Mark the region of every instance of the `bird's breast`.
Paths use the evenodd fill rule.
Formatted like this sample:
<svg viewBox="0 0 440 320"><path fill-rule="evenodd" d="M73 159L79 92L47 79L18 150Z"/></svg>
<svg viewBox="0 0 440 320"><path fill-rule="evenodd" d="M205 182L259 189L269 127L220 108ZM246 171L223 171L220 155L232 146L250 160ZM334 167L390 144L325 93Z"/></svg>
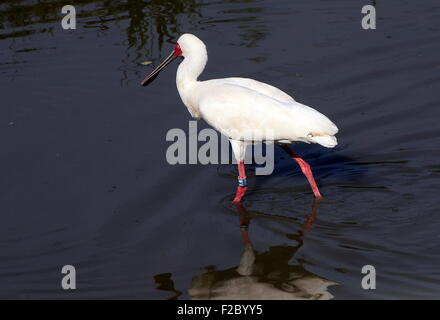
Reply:
<svg viewBox="0 0 440 320"><path fill-rule="evenodd" d="M187 108L192 117L196 119L200 119L201 117L198 107L198 101L197 88L192 84L179 83L179 81L178 80L177 85L178 91L180 96L183 103Z"/></svg>

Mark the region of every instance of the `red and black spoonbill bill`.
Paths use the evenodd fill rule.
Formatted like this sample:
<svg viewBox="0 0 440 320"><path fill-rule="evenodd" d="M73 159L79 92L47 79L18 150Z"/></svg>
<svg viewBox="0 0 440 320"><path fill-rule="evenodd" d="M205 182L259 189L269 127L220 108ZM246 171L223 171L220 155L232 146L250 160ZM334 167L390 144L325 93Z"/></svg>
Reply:
<svg viewBox="0 0 440 320"><path fill-rule="evenodd" d="M322 196L314 179L312 171L308 163L298 156L287 145L296 142L317 143L328 148L333 148L338 144L335 135L338 131L337 126L324 115L312 108L296 101L289 95L273 86L251 79L237 77L199 81L198 78L206 66L208 58L205 44L198 38L191 34L183 34L179 38L170 55L141 82L141 86L146 86L154 80L160 71L176 58L180 57L184 58L178 67L176 79L177 87L180 97L194 119L203 119L210 125L229 138L238 166L238 186L233 203L240 203L247 189L246 177L244 163L246 146L253 143L264 142L272 142L277 144L295 160L308 180L316 198L322 200Z"/></svg>

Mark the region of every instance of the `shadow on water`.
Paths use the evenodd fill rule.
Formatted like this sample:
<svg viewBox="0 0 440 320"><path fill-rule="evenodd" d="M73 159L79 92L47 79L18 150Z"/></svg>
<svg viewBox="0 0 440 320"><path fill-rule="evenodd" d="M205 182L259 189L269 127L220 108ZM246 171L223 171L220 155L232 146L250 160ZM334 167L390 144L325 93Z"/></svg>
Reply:
<svg viewBox="0 0 440 320"><path fill-rule="evenodd" d="M357 160L338 151L343 151L344 147L337 147L333 150L329 150L315 145L297 144L292 146L293 150L311 165L317 184L324 188L330 184L335 183L336 187L343 188L348 186L359 187L376 187L376 185L370 185L371 181L369 176L371 172L370 165L382 165L405 164L405 161L380 161L362 162ZM277 146L274 146L274 154L273 173L268 175L262 175L256 176L255 171L257 167L263 167L270 166L266 163L259 165L255 159L254 146L249 146L247 153L250 157L246 166L246 172L248 179L252 187L247 191L247 196L251 196L256 192L260 193L265 190L281 183L281 188L299 183L303 185L302 190L308 194L313 194L305 178L296 162L291 159L288 155ZM236 165L218 165L217 170L219 176L226 177L234 181L238 174ZM267 157L267 147L264 143L262 155L263 158ZM284 177L287 178L285 186L280 180ZM230 194L231 200L234 194ZM231 149L228 154L232 154Z"/></svg>
<svg viewBox="0 0 440 320"><path fill-rule="evenodd" d="M242 204L234 205L235 213L239 216L239 220L243 249L237 266L222 270L216 270L215 266L205 267L206 272L193 277L188 292L192 299L274 299L297 300L325 300L332 299L333 295L327 290L329 286L337 285L338 283L323 278L304 269L302 262L295 258L295 254L302 246L304 242L303 236L312 230L319 206L319 201L313 201L310 211L307 215L306 220L296 233L285 235L289 240L297 243L293 245L271 246L267 251L259 252L254 249L249 232L251 219L269 219L279 222L297 225L297 220L286 216L276 216L253 211L247 211ZM174 284L171 278L171 273L155 275L155 281L158 285L155 289L168 291L174 294L170 299L175 299L182 293L174 288ZM296 260L297 265L291 265L292 260Z"/></svg>

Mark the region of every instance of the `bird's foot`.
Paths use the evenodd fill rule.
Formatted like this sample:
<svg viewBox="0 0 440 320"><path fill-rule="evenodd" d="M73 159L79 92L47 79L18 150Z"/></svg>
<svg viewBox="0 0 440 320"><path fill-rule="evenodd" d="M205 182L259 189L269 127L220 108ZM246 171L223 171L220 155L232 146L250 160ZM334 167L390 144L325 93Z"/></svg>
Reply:
<svg viewBox="0 0 440 320"><path fill-rule="evenodd" d="M238 186L237 189L235 197L233 201L232 200L232 204L239 204L244 196L246 192L247 188L247 187Z"/></svg>
<svg viewBox="0 0 440 320"><path fill-rule="evenodd" d="M324 197L319 193L317 194L315 194L315 200L320 201L324 199Z"/></svg>

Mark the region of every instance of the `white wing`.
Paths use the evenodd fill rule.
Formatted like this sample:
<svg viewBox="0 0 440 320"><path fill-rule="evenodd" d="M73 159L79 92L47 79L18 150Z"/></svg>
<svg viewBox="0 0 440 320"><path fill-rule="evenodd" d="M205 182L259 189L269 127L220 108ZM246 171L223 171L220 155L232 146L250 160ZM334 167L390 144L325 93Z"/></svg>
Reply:
<svg viewBox="0 0 440 320"><path fill-rule="evenodd" d="M244 78L232 77L230 78L218 79L221 83L226 84L226 83L234 85L242 86L255 91L283 102L288 102L295 101L294 98L289 95L281 90L271 85L249 78ZM216 79L212 80L216 82Z"/></svg>
<svg viewBox="0 0 440 320"><path fill-rule="evenodd" d="M225 135L232 139L239 140L255 140L298 141L318 143L328 147L333 147L337 144L336 139L333 135L337 133L338 129L328 118L314 109L293 100L289 95L274 87L251 79L233 78L210 80L203 83L198 99L198 108L202 117L212 126ZM261 139L254 138L260 136L261 134Z"/></svg>

